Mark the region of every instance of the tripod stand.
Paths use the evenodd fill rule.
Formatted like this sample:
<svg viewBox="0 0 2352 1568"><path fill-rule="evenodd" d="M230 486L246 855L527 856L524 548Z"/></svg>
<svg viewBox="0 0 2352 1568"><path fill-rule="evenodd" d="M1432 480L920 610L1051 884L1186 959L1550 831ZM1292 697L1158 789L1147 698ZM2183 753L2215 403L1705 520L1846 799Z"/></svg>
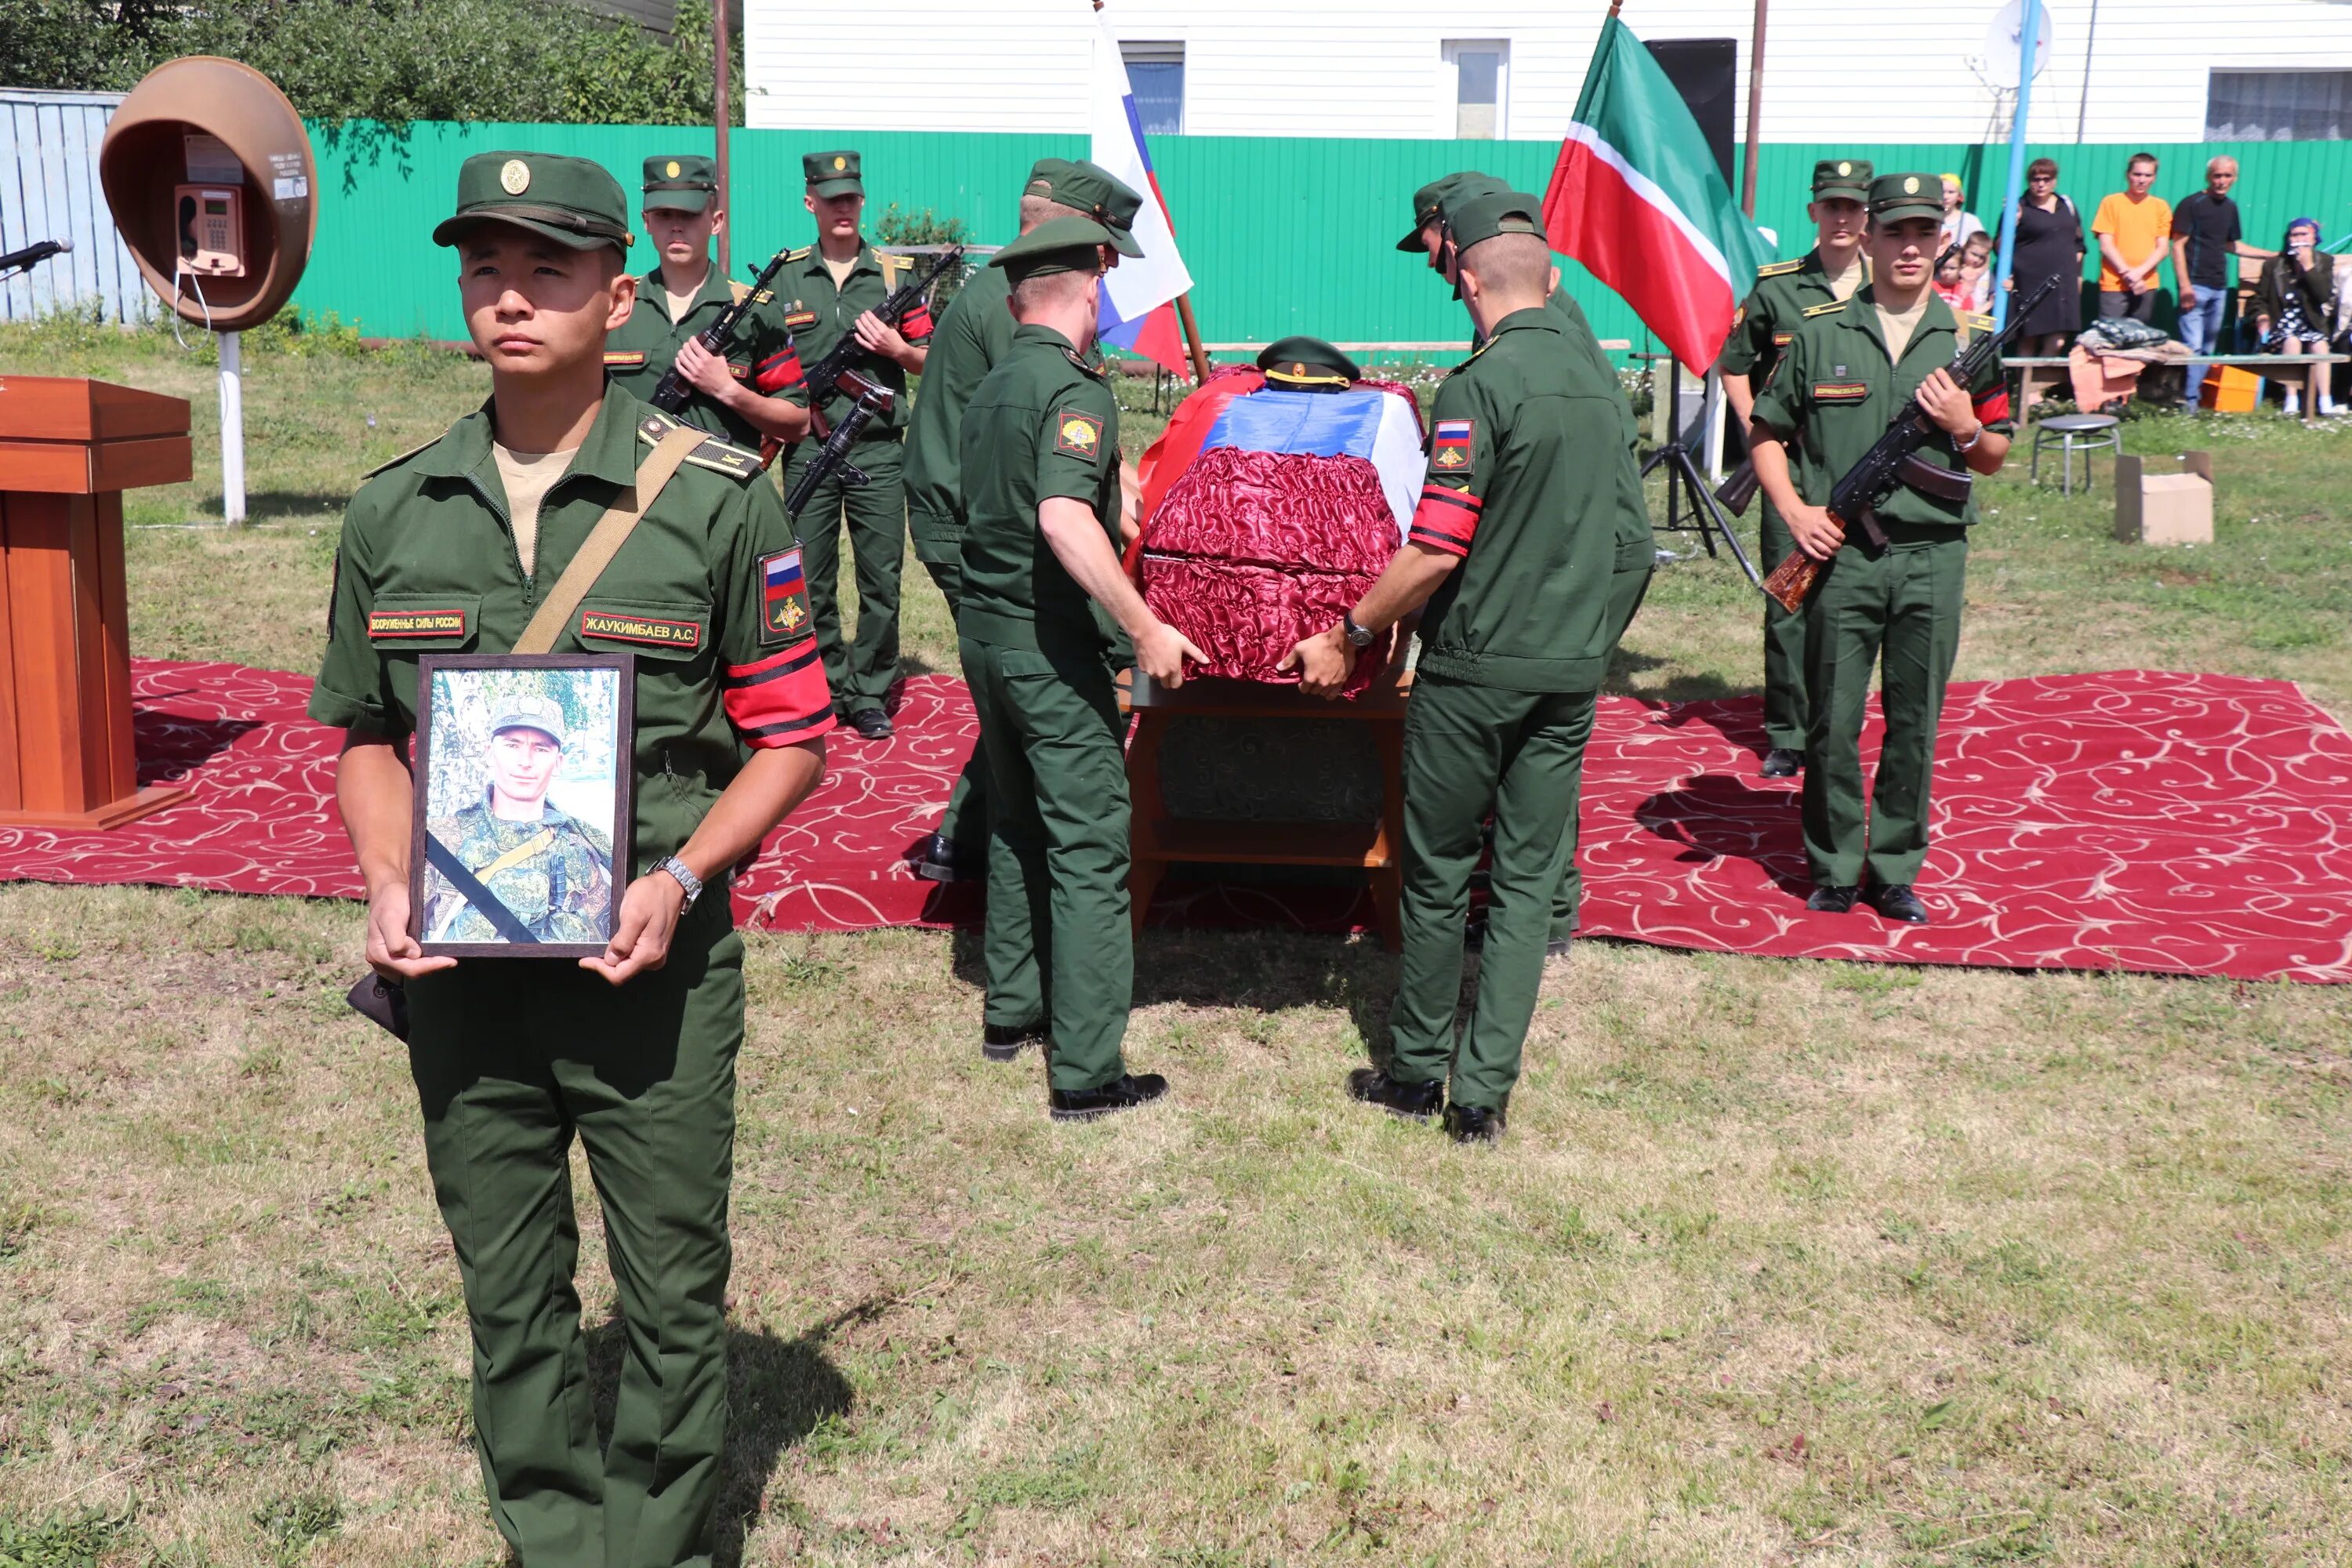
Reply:
<svg viewBox="0 0 2352 1568"><path fill-rule="evenodd" d="M1706 415L1704 405L1699 417L1653 452L1641 469L1644 481L1656 468L1666 466L1667 517L1662 531L1669 532L1694 532L1710 558L1719 556L1718 537L1752 584L1760 588L1761 580L1739 542L1729 520L1693 458L1693 447L1698 439ZM1670 364L1666 395L1672 396L1680 367ZM1661 555L1676 560L1695 559L1696 550L1679 555L1662 551Z"/></svg>

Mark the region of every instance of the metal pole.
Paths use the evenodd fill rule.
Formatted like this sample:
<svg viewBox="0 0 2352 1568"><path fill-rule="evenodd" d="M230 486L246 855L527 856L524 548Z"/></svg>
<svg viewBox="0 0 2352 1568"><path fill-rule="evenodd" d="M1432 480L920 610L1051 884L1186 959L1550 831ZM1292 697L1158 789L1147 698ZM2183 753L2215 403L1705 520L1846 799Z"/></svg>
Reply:
<svg viewBox="0 0 2352 1568"><path fill-rule="evenodd" d="M2036 48L2042 16L2042 0L2024 0L2019 47L2019 88L2010 142L2007 197L2000 230L2000 237L1993 300L1995 331L2005 329L2012 295L1999 282L2011 277L2026 164L2025 144L2030 111Z"/></svg>
<svg viewBox="0 0 2352 1568"><path fill-rule="evenodd" d="M729 134L731 117L730 97L730 37L728 21L729 0L713 0L715 162L718 204L731 217ZM731 277L730 254L728 227L722 226L716 236L717 266L721 278Z"/></svg>
<svg viewBox="0 0 2352 1568"><path fill-rule="evenodd" d="M2083 85L2078 109L2076 144L2080 145L2084 140L2087 116L2087 105L2098 11L2098 0L2093 0L2086 32Z"/></svg>
<svg viewBox="0 0 2352 1568"><path fill-rule="evenodd" d="M1752 220L1755 214L1760 134L1760 91L1766 44L1768 0L1756 0L1751 46L1743 157L1741 204L1743 213Z"/></svg>
<svg viewBox="0 0 2352 1568"><path fill-rule="evenodd" d="M226 331L217 334L218 360L218 384L224 519L230 525L239 525L247 521L247 504L242 415L240 332Z"/></svg>

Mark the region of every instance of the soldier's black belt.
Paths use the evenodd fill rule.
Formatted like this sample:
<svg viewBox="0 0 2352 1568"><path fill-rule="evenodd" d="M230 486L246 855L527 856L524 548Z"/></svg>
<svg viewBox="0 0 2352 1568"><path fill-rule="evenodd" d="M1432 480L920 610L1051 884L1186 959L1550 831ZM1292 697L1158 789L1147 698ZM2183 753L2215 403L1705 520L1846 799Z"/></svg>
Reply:
<svg viewBox="0 0 2352 1568"><path fill-rule="evenodd" d="M535 944L541 940L450 849L428 830L425 835L426 860L446 879L475 910L481 913L508 942Z"/></svg>

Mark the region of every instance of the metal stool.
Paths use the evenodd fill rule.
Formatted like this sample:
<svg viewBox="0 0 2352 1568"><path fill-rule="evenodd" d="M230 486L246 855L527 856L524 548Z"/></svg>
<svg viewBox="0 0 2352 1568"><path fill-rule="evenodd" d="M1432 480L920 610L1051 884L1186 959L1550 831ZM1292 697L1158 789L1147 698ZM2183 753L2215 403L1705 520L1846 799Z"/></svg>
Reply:
<svg viewBox="0 0 2352 1568"><path fill-rule="evenodd" d="M2104 448L2119 457L2122 453L2118 418L2111 415L2074 415L2055 416L2034 424L2029 474L2031 482L2038 482L2039 462L2044 448L2053 445L2062 452L2062 494L2071 494L2074 455L2079 450L2084 454L2085 487L2087 491L2093 482L2090 452Z"/></svg>

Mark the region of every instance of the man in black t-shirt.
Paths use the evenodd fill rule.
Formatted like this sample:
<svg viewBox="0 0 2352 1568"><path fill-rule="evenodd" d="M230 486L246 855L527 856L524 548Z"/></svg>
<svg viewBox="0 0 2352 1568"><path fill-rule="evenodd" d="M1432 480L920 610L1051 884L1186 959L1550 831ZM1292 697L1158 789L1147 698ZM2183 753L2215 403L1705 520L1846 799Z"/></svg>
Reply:
<svg viewBox="0 0 2352 1568"><path fill-rule="evenodd" d="M2223 345L2221 331L2227 303L2235 288L2238 254L2263 254L2243 245L2240 211L2228 194L2238 175L2237 161L2224 155L2208 160L2206 188L2183 199L2174 209L2171 242L2176 277L2179 281L2179 338L2194 353L2220 353ZM2187 397L2192 406L2196 404L2209 367L2200 362L2189 367Z"/></svg>

